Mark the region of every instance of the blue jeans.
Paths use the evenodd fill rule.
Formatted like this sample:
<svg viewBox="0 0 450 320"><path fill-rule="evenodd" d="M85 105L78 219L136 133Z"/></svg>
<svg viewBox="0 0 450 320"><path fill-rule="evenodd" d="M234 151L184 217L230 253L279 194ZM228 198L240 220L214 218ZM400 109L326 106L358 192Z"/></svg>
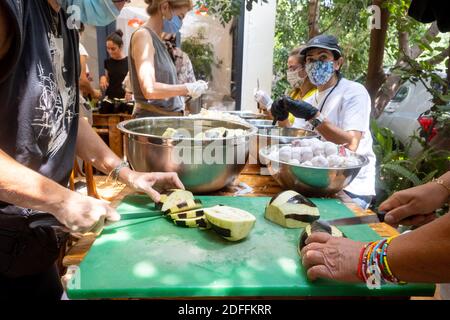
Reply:
<svg viewBox="0 0 450 320"><path fill-rule="evenodd" d="M369 196L357 195L350 192L344 190L344 191L352 200L355 203L360 207L365 210L367 210L369 207L373 198L373 196Z"/></svg>

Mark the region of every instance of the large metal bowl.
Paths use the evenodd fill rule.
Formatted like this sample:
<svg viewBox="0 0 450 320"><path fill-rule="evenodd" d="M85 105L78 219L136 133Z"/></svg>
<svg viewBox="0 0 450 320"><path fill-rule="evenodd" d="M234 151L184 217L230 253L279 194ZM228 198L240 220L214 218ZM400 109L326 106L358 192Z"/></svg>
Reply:
<svg viewBox="0 0 450 320"><path fill-rule="evenodd" d="M317 133L313 131L304 129L296 128L287 128L275 126L272 124L273 120L247 120L248 123L258 128L256 147L251 146L251 156L250 160L253 164L256 158L256 163L264 165L266 164L264 159L259 156L259 150L267 146L282 144L291 144L294 140L303 139L308 139L318 137Z"/></svg>
<svg viewBox="0 0 450 320"><path fill-rule="evenodd" d="M269 155L273 152L277 152L280 146L269 146L260 150L260 156L267 164L268 169L270 173L274 178L284 189L297 191L307 196L325 197L334 195L349 185L359 173L361 169L369 163L369 159L365 156L351 153L360 160L361 165L343 168L327 168L313 167L298 165L293 165L279 160Z"/></svg>
<svg viewBox="0 0 450 320"><path fill-rule="evenodd" d="M235 180L244 167L248 159L250 138L256 134L257 129L253 126L236 122L206 119L202 118L174 117L154 117L129 120L121 123L117 126L125 135L126 156L135 170L146 172L176 172L187 189L195 193L207 193L219 190ZM194 139L195 134L217 127L224 127L230 129L242 129L246 132L244 136L198 140ZM184 129L188 136L176 139L165 138L161 137L167 128Z"/></svg>
<svg viewBox="0 0 450 320"><path fill-rule="evenodd" d="M267 117L265 114L261 113L256 113L248 111L222 111L225 113L238 116L245 120L256 119L263 119Z"/></svg>
<svg viewBox="0 0 450 320"><path fill-rule="evenodd" d="M250 119L246 121L259 129L262 128L276 128L279 126L273 125L273 120L265 119Z"/></svg>

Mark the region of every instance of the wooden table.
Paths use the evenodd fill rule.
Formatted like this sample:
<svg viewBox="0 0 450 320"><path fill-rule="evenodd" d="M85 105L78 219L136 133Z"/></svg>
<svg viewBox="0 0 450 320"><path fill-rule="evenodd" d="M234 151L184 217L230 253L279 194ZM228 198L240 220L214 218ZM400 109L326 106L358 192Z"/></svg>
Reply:
<svg viewBox="0 0 450 320"><path fill-rule="evenodd" d="M109 146L118 156L122 158L124 154L123 148L123 144L122 133L117 129L117 125L121 122L132 118L131 114L105 114L93 113L93 126L98 134L107 134L109 139Z"/></svg>
<svg viewBox="0 0 450 320"><path fill-rule="evenodd" d="M256 165L248 165L243 171L234 184L214 194L216 195L233 196L239 188L238 183L243 183L252 188L252 192L244 195L247 196L273 196L282 191L277 182L270 176L260 175L260 167ZM114 185L110 182L106 181L106 177L95 177L97 184L97 191L104 199L110 201L115 208L124 197L134 192L124 185L120 184ZM63 265L66 267L75 265L79 265L89 250L95 239L94 235L89 235L82 238L68 251L63 260ZM341 192L337 196L340 200L358 216L373 214L372 211L362 209L352 202L350 198L345 193ZM370 227L382 237L389 237L398 234L397 230L386 224L382 223L370 224Z"/></svg>

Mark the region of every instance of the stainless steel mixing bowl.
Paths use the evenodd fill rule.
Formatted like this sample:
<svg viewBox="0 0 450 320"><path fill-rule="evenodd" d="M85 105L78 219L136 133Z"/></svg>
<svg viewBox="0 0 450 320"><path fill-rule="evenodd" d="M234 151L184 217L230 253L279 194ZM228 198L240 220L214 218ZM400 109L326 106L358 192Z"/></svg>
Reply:
<svg viewBox="0 0 450 320"><path fill-rule="evenodd" d="M238 116L245 120L256 119L263 119L267 117L265 114L261 113L256 113L248 111L222 111L225 113Z"/></svg>
<svg viewBox="0 0 450 320"><path fill-rule="evenodd" d="M240 174L248 159L250 138L255 136L257 129L253 126L236 122L206 119L202 118L174 117L154 117L129 120L121 123L117 126L125 135L126 156L135 170L146 172L177 172L181 180L187 189L195 193L208 193L221 189L230 183ZM195 135L206 130L220 127L231 129L245 129L245 134L238 137L227 137L215 139L194 139ZM185 134L184 138L162 138L163 134L167 128L181 129Z"/></svg>
<svg viewBox="0 0 450 320"><path fill-rule="evenodd" d="M358 158L361 164L357 166L342 168L327 168L313 167L298 165L292 165L281 161L270 155L279 150L279 146L269 146L260 150L260 157L266 162L270 173L274 178L284 189L297 191L307 196L317 196L315 197L331 196L342 190L350 184L358 174L362 168L369 163L369 159L365 156L351 153Z"/></svg>
<svg viewBox="0 0 450 320"><path fill-rule="evenodd" d="M246 121L259 129L262 128L276 128L279 126L273 125L273 120L263 119L250 119Z"/></svg>
<svg viewBox="0 0 450 320"><path fill-rule="evenodd" d="M257 139L257 143L255 147L251 146L251 153L250 162L265 165L265 161L259 155L259 150L265 147L280 144L288 144L292 143L292 141L300 139L307 139L317 137L319 136L313 131L304 129L296 128L285 128L272 125L272 120L247 120L248 123L258 128Z"/></svg>

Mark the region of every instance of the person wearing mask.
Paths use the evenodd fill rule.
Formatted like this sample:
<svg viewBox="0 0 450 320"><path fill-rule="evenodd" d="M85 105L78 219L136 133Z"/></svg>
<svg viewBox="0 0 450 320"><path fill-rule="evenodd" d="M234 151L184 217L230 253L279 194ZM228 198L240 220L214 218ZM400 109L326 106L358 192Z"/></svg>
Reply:
<svg viewBox="0 0 450 320"><path fill-rule="evenodd" d="M114 222L121 218L107 202L82 195L66 188L76 155L90 162L100 171L113 176L134 189L147 193L154 201L159 201L161 196L155 189L184 188L176 173L141 173L132 170L106 146L85 119L79 117L79 85L80 63L78 49L78 33L67 11L70 5L78 5L82 22L90 24L107 25L114 20L125 1L94 0L72 1L45 0L39 1L14 0L2 0L0 4L0 94L1 105L0 130L0 299L60 299L63 291L55 263L69 232L84 233L94 230L102 222ZM28 46L34 50L26 50Z"/></svg>
<svg viewBox="0 0 450 320"><path fill-rule="evenodd" d="M175 47L180 48L181 46L181 36L180 29L182 28L184 17L185 19L185 14L181 13L180 15L174 15L171 20L166 19L164 20L163 25L163 32L167 33L168 34L175 34L175 44L174 42Z"/></svg>
<svg viewBox="0 0 450 320"><path fill-rule="evenodd" d="M194 7L191 0L145 0L148 5L147 11L150 16L149 20L133 34L130 45L130 76L136 105L133 113L134 117L157 116L183 116L185 107L182 97L189 96L194 99L198 98L207 91L208 87L207 83L203 81L197 81L193 83L178 84L177 71L174 63L161 36L163 32L164 20L170 20L175 16L183 16Z"/></svg>
<svg viewBox="0 0 450 320"><path fill-rule="evenodd" d="M345 79L340 72L342 66L344 62L341 49L336 38L329 35L320 35L311 39L300 53L305 56L306 63L305 68L309 79L313 85L317 86L318 91L312 96L304 100L294 100L288 97L280 98L272 104L271 111L273 117L279 121L285 121L291 113L296 117L293 127L305 127L318 132L323 139L345 147L352 151L365 156L369 159L369 164L363 167L355 179L344 190L363 210L368 208L375 193L375 169L376 159L372 147L373 141L370 129L371 99L364 85Z"/></svg>
<svg viewBox="0 0 450 320"><path fill-rule="evenodd" d="M183 24L184 16L175 16L170 20L164 20L164 24L163 33L161 37L165 42L170 55L175 64L177 72L178 84L193 83L197 81L194 72L192 63L188 55L180 49L181 41L181 37L180 30ZM126 100L132 100L132 91L128 73L123 83L126 93Z"/></svg>
<svg viewBox="0 0 450 320"><path fill-rule="evenodd" d="M419 282L448 284L441 286L441 296L445 299L450 299L450 292L449 288L450 278L450 212L438 218L435 211L450 201L450 171L441 177L423 185L397 192L380 205L379 210L387 212L385 222L393 226L402 225L419 227L409 232L404 233L399 236L370 243L357 242L349 239L332 237L326 233L313 233L306 241L306 245L301 252L302 262L306 269L308 278L313 281L320 278L349 282L364 282L370 286L387 283ZM379 259L375 256L379 254L386 254L385 259Z"/></svg>
<svg viewBox="0 0 450 320"><path fill-rule="evenodd" d="M304 100L316 93L317 89L310 81L305 70L305 56L300 54L304 46L297 47L290 52L287 63L287 80L290 84L290 88L286 93L291 99L298 100ZM273 101L267 93L261 90L255 90L255 100L263 110L270 113L270 109ZM296 118L291 114L289 114L289 118L284 121L279 121L278 125L281 127L287 127L292 125Z"/></svg>
<svg viewBox="0 0 450 320"><path fill-rule="evenodd" d="M110 99L125 99L125 90L122 84L128 72L128 59L123 50L123 32L120 30L116 30L107 37L106 46L109 56L109 58L104 61L105 74L100 79L100 88L104 91L104 96Z"/></svg>

